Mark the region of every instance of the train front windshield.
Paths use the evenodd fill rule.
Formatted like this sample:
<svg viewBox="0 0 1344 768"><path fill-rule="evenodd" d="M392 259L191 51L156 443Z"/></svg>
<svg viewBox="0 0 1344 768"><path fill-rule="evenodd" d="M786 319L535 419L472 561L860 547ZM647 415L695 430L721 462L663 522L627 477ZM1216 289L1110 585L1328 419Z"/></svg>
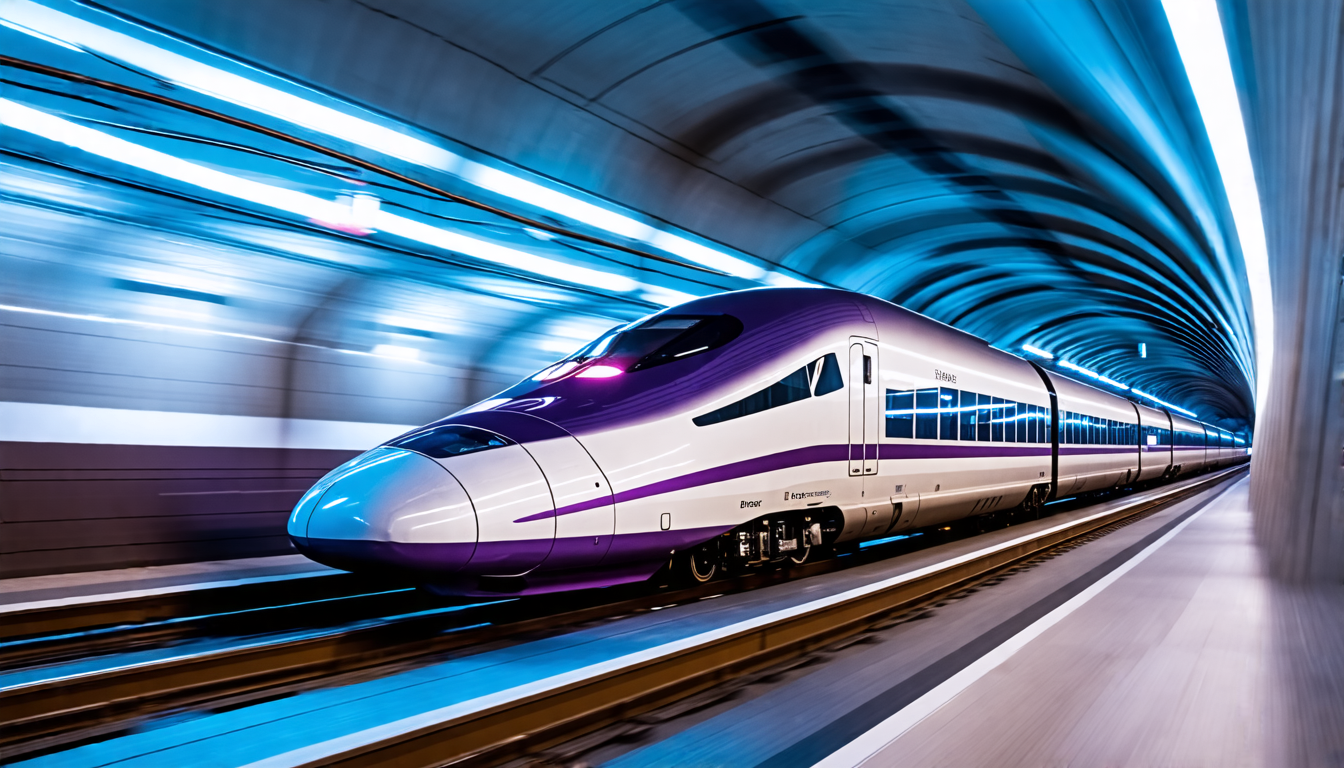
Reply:
<svg viewBox="0 0 1344 768"><path fill-rule="evenodd" d="M614 329L585 348L565 362L582 363L595 358L603 358L629 371L639 370L689 357L721 347L736 338L742 331L742 323L730 315L696 316L672 315L655 317L634 326Z"/></svg>

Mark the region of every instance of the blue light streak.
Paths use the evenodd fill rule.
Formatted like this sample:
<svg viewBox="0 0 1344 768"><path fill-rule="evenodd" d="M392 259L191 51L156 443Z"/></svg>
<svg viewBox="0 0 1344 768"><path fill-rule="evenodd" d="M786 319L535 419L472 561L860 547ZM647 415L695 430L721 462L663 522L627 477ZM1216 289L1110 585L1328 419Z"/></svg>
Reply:
<svg viewBox="0 0 1344 768"><path fill-rule="evenodd" d="M1054 358L1053 354L1029 344L1023 344L1022 349L1030 354L1049 360Z"/></svg>
<svg viewBox="0 0 1344 768"><path fill-rule="evenodd" d="M1198 418L1194 412L1169 403L1154 396L1091 370L1065 360L1060 360L1056 363L1061 367L1075 372L1092 379L1149 400L1157 404L1193 418ZM1033 354L1050 359L1055 359L1053 355L1043 350L1024 344L1023 349Z"/></svg>

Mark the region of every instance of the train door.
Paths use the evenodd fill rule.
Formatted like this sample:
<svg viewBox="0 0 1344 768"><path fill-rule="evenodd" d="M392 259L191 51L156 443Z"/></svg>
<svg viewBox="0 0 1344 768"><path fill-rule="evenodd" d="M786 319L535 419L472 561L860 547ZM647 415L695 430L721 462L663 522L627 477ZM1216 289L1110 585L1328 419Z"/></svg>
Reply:
<svg viewBox="0 0 1344 768"><path fill-rule="evenodd" d="M882 417L878 376L878 350L875 341L851 336L849 370L849 475L862 477L877 475L879 430Z"/></svg>

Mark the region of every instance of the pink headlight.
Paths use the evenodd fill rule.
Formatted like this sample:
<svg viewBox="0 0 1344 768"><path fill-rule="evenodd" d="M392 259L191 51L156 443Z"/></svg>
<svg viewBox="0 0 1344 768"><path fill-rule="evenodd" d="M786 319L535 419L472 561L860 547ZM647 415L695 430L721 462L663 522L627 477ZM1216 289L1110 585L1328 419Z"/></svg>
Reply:
<svg viewBox="0 0 1344 768"><path fill-rule="evenodd" d="M621 375L624 371L617 367L605 365L593 365L581 371L577 374L577 378L610 378L616 376Z"/></svg>

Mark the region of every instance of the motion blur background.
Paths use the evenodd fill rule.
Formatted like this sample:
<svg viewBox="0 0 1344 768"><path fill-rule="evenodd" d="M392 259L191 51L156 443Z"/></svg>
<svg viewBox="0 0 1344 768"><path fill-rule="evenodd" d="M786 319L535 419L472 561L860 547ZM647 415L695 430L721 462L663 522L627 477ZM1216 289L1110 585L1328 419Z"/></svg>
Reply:
<svg viewBox="0 0 1344 768"><path fill-rule="evenodd" d="M1255 443L1254 495L1271 563L1286 575L1344 577L1340 346L1341 4L1229 0L1217 4L1260 190L1269 256L1247 254L1204 120L1165 11L1159 0L973 0L557 3L394 0L67 1L0 0L0 577L287 552L283 521L300 494L326 470L380 441L487 397L610 328L696 295L766 285L833 285L886 298L1018 353L1025 343L1054 355L1048 365L1193 414ZM1269 277L1273 276L1274 337L1267 334ZM1270 337L1276 366L1258 373ZM1270 393L1257 412L1257 374Z"/></svg>

